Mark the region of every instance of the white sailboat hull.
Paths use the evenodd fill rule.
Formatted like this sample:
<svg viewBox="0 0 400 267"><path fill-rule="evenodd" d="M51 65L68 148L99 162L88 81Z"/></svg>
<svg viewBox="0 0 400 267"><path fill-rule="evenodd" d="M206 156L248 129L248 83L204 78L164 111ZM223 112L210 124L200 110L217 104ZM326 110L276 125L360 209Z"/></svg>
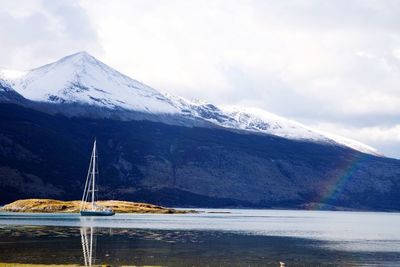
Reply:
<svg viewBox="0 0 400 267"><path fill-rule="evenodd" d="M81 216L111 216L115 215L115 212L111 211L93 211L87 210L85 211L83 210L80 212Z"/></svg>

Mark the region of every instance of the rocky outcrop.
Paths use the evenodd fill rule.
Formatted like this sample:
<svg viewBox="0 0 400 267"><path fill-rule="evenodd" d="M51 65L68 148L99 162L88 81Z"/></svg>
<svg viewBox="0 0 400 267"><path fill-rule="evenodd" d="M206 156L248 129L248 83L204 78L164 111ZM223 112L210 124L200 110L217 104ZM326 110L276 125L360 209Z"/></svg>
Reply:
<svg viewBox="0 0 400 267"><path fill-rule="evenodd" d="M24 199L15 201L0 208L0 211L15 212L32 212L55 213L59 212L64 213L77 213L80 209L81 201L64 201L49 199ZM167 208L155 205L144 203L132 202L124 201L108 200L110 201L98 201L96 205L110 209L117 213L151 213L164 214L189 213L194 211L179 210Z"/></svg>

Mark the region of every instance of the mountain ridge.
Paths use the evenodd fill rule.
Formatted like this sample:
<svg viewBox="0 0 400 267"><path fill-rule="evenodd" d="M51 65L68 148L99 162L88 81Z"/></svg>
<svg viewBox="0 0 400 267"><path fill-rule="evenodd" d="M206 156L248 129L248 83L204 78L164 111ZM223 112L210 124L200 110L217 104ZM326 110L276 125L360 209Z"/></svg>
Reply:
<svg viewBox="0 0 400 267"><path fill-rule="evenodd" d="M342 145L365 153L382 156L377 150L369 146L353 140L323 133L307 127L302 124L265 111L239 107L219 107L211 103L205 102L191 101L184 98L162 93L113 69L86 52L82 51L65 57L59 60L25 72L13 72L11 76L7 77L7 73L0 72L0 78L9 83L12 89L26 99L36 102L69 105L68 112L76 116L93 114L93 112L81 112L89 105L105 111L105 116L112 116L111 112L119 115L113 118L133 119L138 117L144 119L157 116L173 118L174 119L165 119L167 123L187 124L188 126L201 125L209 127L212 125L229 129L246 131L250 133L269 134L291 139L306 140L313 142L320 142L330 145ZM130 111L140 112L142 116L127 115ZM79 111L74 111L73 106L81 105L85 107L77 107ZM58 112L66 112L61 108L56 108ZM124 113L125 109L128 113Z"/></svg>
<svg viewBox="0 0 400 267"><path fill-rule="evenodd" d="M340 207L348 209L369 210L400 210L400 161L393 159L364 154L346 147L329 145L309 141L293 140L272 135L250 134L213 127L190 127L145 120L120 120L82 116L66 116L62 114L51 114L17 104L0 103L0 203L4 204L22 198L52 198L68 200L79 199L82 193L94 137L97 136L100 165L100 198L105 199L115 199L150 203L167 206L190 207L232 207L275 208Z"/></svg>

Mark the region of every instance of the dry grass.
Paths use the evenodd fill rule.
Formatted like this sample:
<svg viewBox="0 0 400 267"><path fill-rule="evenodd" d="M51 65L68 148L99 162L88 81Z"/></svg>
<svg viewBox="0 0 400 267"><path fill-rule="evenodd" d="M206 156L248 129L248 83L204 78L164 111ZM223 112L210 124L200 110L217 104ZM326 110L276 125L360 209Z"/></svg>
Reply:
<svg viewBox="0 0 400 267"><path fill-rule="evenodd" d="M4 206L0 210L4 211L15 212L39 212L52 213L56 212L69 213L75 213L79 212L81 201L63 201L51 199L24 199L22 200L18 200ZM122 201L110 200L106 201L98 201L97 205L114 210L114 212L119 213L153 213L164 214L187 213L192 213L195 211L189 211L177 210L163 207L146 203ZM85 205L89 205L88 203Z"/></svg>

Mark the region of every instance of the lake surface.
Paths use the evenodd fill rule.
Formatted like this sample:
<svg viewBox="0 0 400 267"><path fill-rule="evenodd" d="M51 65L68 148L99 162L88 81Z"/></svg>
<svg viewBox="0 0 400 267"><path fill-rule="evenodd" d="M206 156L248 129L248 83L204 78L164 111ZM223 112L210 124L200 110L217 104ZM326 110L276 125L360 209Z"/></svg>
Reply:
<svg viewBox="0 0 400 267"><path fill-rule="evenodd" d="M197 214L118 214L112 217L81 217L77 214L32 214L0 213L0 263L51 264L71 264L87 266L100 264L141 266L145 265L168 266L279 266L279 262L284 262L288 266L400 266L400 213L308 211L264 210L209 210Z"/></svg>

